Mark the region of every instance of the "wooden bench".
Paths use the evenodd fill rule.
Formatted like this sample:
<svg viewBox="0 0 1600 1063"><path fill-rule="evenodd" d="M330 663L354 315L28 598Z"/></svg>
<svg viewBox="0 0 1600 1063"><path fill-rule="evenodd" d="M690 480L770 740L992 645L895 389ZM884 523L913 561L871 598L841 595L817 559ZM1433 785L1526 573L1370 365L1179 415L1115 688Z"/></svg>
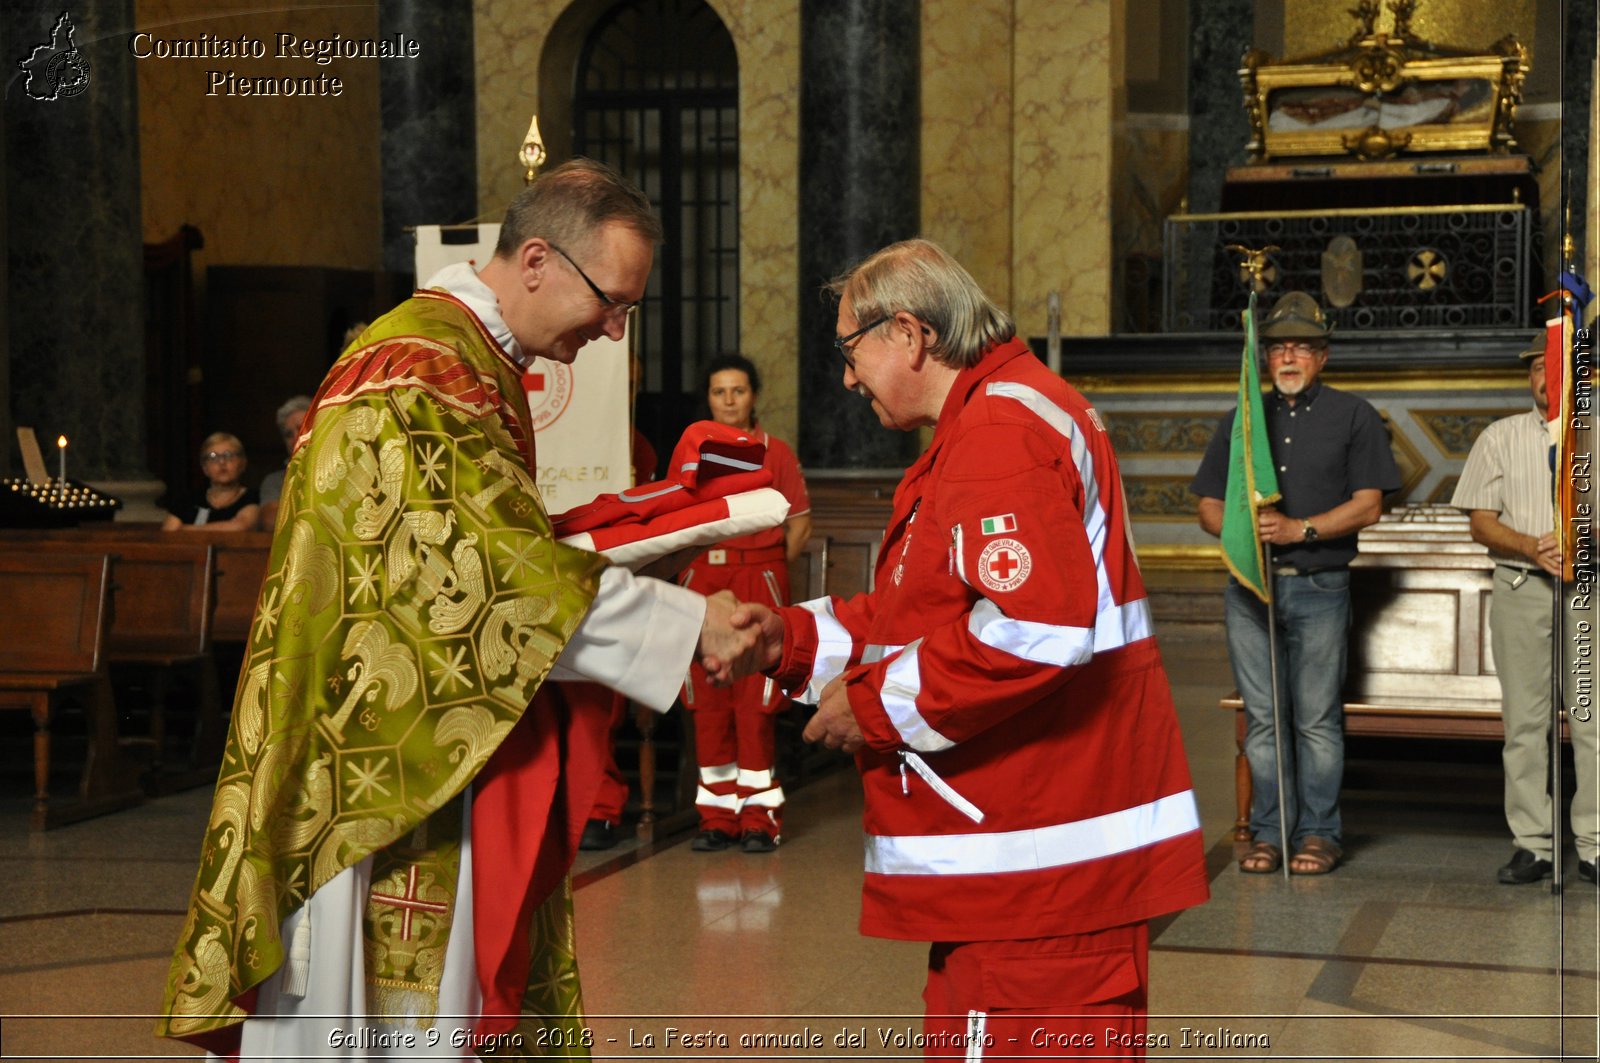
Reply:
<svg viewBox="0 0 1600 1063"><path fill-rule="evenodd" d="M0 691L0 709L21 709L30 712L35 728L33 829L45 829L138 803L143 797L123 763L117 734L117 714L106 666L105 643L111 600L111 561L105 552L55 555L8 551L0 554ZM52 799L53 729L62 703L73 698L82 706L87 740L75 801Z"/></svg>
<svg viewBox="0 0 1600 1063"><path fill-rule="evenodd" d="M69 529L11 529L0 531L0 543L13 541L23 543L42 541L85 542L106 545L133 541L208 544L215 549L215 601L211 622L211 636L214 642L248 643L260 586L265 577L272 541L271 532L206 531L162 532L159 524L146 522L113 522L101 524L89 524Z"/></svg>
<svg viewBox="0 0 1600 1063"><path fill-rule="evenodd" d="M211 624L215 598L215 549L211 544L168 536L155 540L124 538L113 542L63 538L43 539L29 545L34 554L67 555L99 551L112 556L113 589L106 651L118 684L127 695L131 678L146 692L149 710L148 734L123 737L124 747L145 747L150 751L145 787L155 794L214 782L226 735L216 667L211 645ZM169 724L175 718L172 681L176 673L188 676L193 693L187 732L172 749Z"/></svg>
<svg viewBox="0 0 1600 1063"><path fill-rule="evenodd" d="M1397 510L1360 534L1358 556L1351 566L1352 623L1343 710L1346 734L1402 738L1436 738L1503 741L1499 688L1489 642L1489 618L1494 564L1483 547L1471 541L1465 515L1449 507L1419 506ZM1246 722L1242 701L1236 692L1220 701L1220 708L1236 713L1236 840L1247 840L1252 784L1244 749Z"/></svg>

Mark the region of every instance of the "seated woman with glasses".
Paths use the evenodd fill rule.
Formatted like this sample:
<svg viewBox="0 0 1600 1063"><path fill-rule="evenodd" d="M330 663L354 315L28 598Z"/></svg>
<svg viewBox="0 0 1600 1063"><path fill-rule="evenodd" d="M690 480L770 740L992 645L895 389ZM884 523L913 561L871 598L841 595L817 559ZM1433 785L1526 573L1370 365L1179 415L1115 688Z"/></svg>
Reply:
<svg viewBox="0 0 1600 1063"><path fill-rule="evenodd" d="M243 443L231 433L217 432L206 437L200 451L201 468L210 484L200 498L183 501L172 507L163 524L164 531L189 530L203 527L208 530L254 530L259 517L259 498L255 490L244 485L241 479L248 465Z"/></svg>

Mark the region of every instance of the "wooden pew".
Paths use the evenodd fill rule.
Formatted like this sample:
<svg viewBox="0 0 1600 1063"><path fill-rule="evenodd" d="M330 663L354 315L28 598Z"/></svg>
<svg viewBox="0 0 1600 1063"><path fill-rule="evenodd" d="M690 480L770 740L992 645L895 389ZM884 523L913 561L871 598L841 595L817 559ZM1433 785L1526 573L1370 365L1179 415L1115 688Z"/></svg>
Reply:
<svg viewBox="0 0 1600 1063"><path fill-rule="evenodd" d="M0 543L15 541L21 543L47 540L104 544L134 541L203 543L211 545L216 551L215 605L212 620L212 639L217 642L247 643L260 586L265 577L272 539L271 532L226 532L199 530L182 532L162 532L159 524L147 522L111 522L66 529L11 529L0 531Z"/></svg>
<svg viewBox="0 0 1600 1063"><path fill-rule="evenodd" d="M0 556L0 672L0 709L26 709L35 724L33 829L45 829L138 803L143 797L123 766L117 734L117 715L106 667L105 643L111 596L111 559L104 553L53 555L0 551ZM75 801L55 801L51 797L52 728L63 700L74 699L83 707L88 742Z"/></svg>
<svg viewBox="0 0 1600 1063"><path fill-rule="evenodd" d="M1494 564L1483 547L1471 541L1466 515L1447 506L1413 506L1395 511L1359 534L1359 554L1351 567L1352 622L1343 709L1346 735L1503 741L1500 693L1490 650L1489 619ZM1252 784L1244 748L1246 722L1242 701L1235 692L1219 704L1236 715L1236 840L1247 841Z"/></svg>
<svg viewBox="0 0 1600 1063"><path fill-rule="evenodd" d="M151 751L145 785L154 794L214 782L226 736L215 662L211 645L211 620L214 606L215 552L212 544L169 536L154 540L127 538L113 542L47 538L29 545L34 555L106 552L113 558L113 593L106 652L120 683L132 675L145 690L149 704L149 727L147 736L123 736L124 746L145 746ZM172 679L177 672L188 674L194 694L191 727L177 750L169 749Z"/></svg>

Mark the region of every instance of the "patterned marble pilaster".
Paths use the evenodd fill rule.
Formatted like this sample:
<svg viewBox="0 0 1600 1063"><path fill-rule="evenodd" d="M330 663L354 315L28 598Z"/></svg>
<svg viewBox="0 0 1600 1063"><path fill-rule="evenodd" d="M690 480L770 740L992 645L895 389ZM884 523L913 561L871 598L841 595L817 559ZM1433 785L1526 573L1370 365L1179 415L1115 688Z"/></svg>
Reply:
<svg viewBox="0 0 1600 1063"><path fill-rule="evenodd" d="M1253 0L1190 0L1189 15L1190 44L1189 57L1189 210L1197 214L1219 210L1225 169L1245 162L1244 148L1249 138L1249 127L1242 103L1242 90L1238 76L1244 51L1253 45Z"/></svg>
<svg viewBox="0 0 1600 1063"><path fill-rule="evenodd" d="M797 439L798 351L797 289L799 94L799 0L708 0L734 38L739 64L740 130L740 347L762 370L764 388L760 408L763 425L783 439ZM557 128L549 116L570 115L570 99L545 98L554 85L569 85L579 47L589 27L611 6L610 0L473 0L476 84L478 209L493 221L523 185L513 159L532 114L541 114L541 130L557 162L561 144L571 144L570 130Z"/></svg>
<svg viewBox="0 0 1600 1063"><path fill-rule="evenodd" d="M381 155L384 269L410 273L414 262L414 239L404 228L421 224L462 222L476 215L476 183L475 105L471 0L387 0L378 6L379 34L388 39L401 32L421 45L417 58L384 62L380 66Z"/></svg>
<svg viewBox="0 0 1600 1063"><path fill-rule="evenodd" d="M1164 223L1167 216L1178 213L1187 188L1187 123L1183 115L1145 114L1131 116L1119 129L1113 220L1115 279L1120 297L1114 300L1119 310L1111 332L1160 332Z"/></svg>
<svg viewBox="0 0 1600 1063"><path fill-rule="evenodd" d="M137 86L126 37L133 23L133 0L78 0L69 7L75 45L87 62L87 83L78 94L38 100L33 94L49 94L47 71L36 68L32 81L9 77L4 107L8 346L11 360L9 406L14 423L35 426L42 443L64 433L70 440L68 476L78 479L137 479L147 475L143 407L143 308ZM13 64L37 45L49 45L62 5L29 1L5 5L0 14L0 45Z"/></svg>
<svg viewBox="0 0 1600 1063"><path fill-rule="evenodd" d="M842 364L831 348L835 321L832 303L817 298L818 287L842 269L884 245L917 234L919 209L918 50L905 39L919 27L918 0L802 0L801 7L800 279L800 393L803 409L830 413L806 419L798 446L804 464L837 468L898 467L916 452L916 436L884 431L866 403L841 389Z"/></svg>
<svg viewBox="0 0 1600 1063"><path fill-rule="evenodd" d="M921 133L921 231L958 259L998 305L1011 308L1011 195L1010 166L1013 114L1012 77L1009 59L1012 46L1011 0L922 0Z"/></svg>
<svg viewBox="0 0 1600 1063"><path fill-rule="evenodd" d="M1062 332L1071 335L1098 335L1111 331L1113 128L1121 116L1123 0L1016 0L1013 62L1014 124L1012 217L1014 272L1010 307L1021 335L1042 335L1046 330L1048 292L1059 289L1062 297Z"/></svg>
<svg viewBox="0 0 1600 1063"><path fill-rule="evenodd" d="M539 98L539 71L546 43L554 22L570 4L565 0L474 0L474 55L478 200L490 221L498 221L524 182L514 160L532 116L545 104ZM575 54L562 57L574 62Z"/></svg>
<svg viewBox="0 0 1600 1063"><path fill-rule="evenodd" d="M739 152L740 348L759 366L764 380L759 413L767 429L787 441L798 440L801 364L828 354L799 344L799 301L809 297L798 289L799 185L800 3L796 0L711 0L735 41L739 62Z"/></svg>

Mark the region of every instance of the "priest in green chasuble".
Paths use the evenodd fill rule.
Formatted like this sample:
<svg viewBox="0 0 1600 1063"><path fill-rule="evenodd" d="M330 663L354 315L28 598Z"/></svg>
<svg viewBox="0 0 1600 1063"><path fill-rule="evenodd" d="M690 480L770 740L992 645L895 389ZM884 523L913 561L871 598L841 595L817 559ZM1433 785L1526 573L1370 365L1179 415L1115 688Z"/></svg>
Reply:
<svg viewBox="0 0 1600 1063"><path fill-rule="evenodd" d="M533 430L520 377L535 356L571 363L587 340L622 336L626 317L643 294L661 229L642 193L605 166L579 159L538 178L510 207L494 257L481 271L453 265L359 337L332 368L307 415L285 477L271 560L259 598L190 908L169 975L159 1032L238 1059L445 1057L457 1045L461 1054L588 1056L572 942L568 870L599 776L609 717L563 698L557 678L597 681L664 712L696 654L725 679L754 667L753 635L728 625L733 604L647 578L555 541L534 482Z"/></svg>

